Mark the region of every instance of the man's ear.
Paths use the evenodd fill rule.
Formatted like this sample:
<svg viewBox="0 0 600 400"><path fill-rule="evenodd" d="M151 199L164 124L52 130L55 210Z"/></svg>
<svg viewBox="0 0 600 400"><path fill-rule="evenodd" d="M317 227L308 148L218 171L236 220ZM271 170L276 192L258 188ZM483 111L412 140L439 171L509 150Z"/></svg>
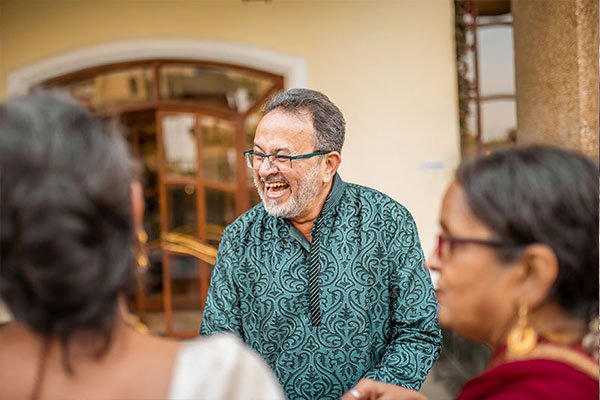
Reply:
<svg viewBox="0 0 600 400"><path fill-rule="evenodd" d="M339 167L341 163L341 156L339 152L335 151L326 154L325 158L324 169L324 177L323 179L324 183L328 183L333 180L333 178Z"/></svg>
<svg viewBox="0 0 600 400"><path fill-rule="evenodd" d="M137 231L141 230L143 226L144 204L143 189L141 183L138 181L133 181L130 185L130 197L134 226Z"/></svg>
<svg viewBox="0 0 600 400"><path fill-rule="evenodd" d="M531 308L536 308L545 301L558 275L559 264L555 253L549 246L542 244L532 244L527 247L522 256L522 260L524 269L523 296Z"/></svg>

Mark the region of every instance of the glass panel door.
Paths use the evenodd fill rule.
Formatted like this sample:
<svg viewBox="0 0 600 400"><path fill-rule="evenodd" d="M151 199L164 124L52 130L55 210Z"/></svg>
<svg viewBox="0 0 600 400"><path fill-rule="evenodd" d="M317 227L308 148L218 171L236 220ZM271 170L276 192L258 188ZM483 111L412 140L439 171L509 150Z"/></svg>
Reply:
<svg viewBox="0 0 600 400"><path fill-rule="evenodd" d="M201 125L202 163L203 180L235 185L236 181L236 166L235 127L231 122L224 120L206 116L202 116L200 124Z"/></svg>
<svg viewBox="0 0 600 400"><path fill-rule="evenodd" d="M282 76L250 68L215 63L174 60L141 60L93 67L46 80L34 88L67 90L79 101L98 116L119 118L132 149L143 167L141 177L145 199L144 227L148 235L149 267L136 269L137 289L135 301L130 298L130 306L135 302L140 319L149 325L151 332L171 336L197 335L217 246L224 228L238 216L259 201L252 183L252 176L246 167L241 152L251 147L256 125L260 117L259 109L266 99L284 86Z"/></svg>
<svg viewBox="0 0 600 400"><path fill-rule="evenodd" d="M167 201L168 225L166 230L169 232L176 232L186 234L191 236L198 237L198 220L196 187L192 184L186 185L166 185L167 197Z"/></svg>
<svg viewBox="0 0 600 400"><path fill-rule="evenodd" d="M200 226L203 209L199 207L203 193L199 188L199 173L198 144L199 130L197 124L197 115L193 113L179 113L157 112L157 125L159 126L158 145L162 161L160 169L161 217L161 231L163 236L167 233L177 233L196 240L204 238ZM199 326L193 327L180 321L196 321L201 313L202 300L200 286L202 286L200 280L202 264L197 258L184 254L172 249L163 249L162 263L163 273L163 295L166 331L168 335L183 335L196 333Z"/></svg>
<svg viewBox="0 0 600 400"><path fill-rule="evenodd" d="M139 160L141 169L139 178L143 186L144 202L144 229L148 236L146 249L149 261L149 265L142 269L136 267L136 285L135 308L140 319L145 322L152 316L147 313L162 311L162 253L160 247L160 235L161 231L159 205L158 159L156 133L156 122L154 110L140 111L121 113L120 122L125 136L135 157Z"/></svg>
<svg viewBox="0 0 600 400"><path fill-rule="evenodd" d="M206 232L207 242L213 246L218 247L219 242L223 231L226 226L233 222L236 217L236 200L235 193L211 188L207 187L205 193L206 203Z"/></svg>
<svg viewBox="0 0 600 400"><path fill-rule="evenodd" d="M254 145L254 137L256 129L262 115L260 111L256 110L246 116L247 117L244 122L244 130L243 134L244 142L244 150L252 149ZM247 179L246 187L242 190L247 190L249 201L249 209L262 201L261 200L258 194L253 181L254 177L252 169L245 167Z"/></svg>
<svg viewBox="0 0 600 400"><path fill-rule="evenodd" d="M165 234L184 234L184 240L191 239L217 247L224 229L229 224L239 215L238 199L236 193L238 189L239 144L237 138L240 124L200 112L187 113L157 112L159 131L159 146L162 162L160 170L161 214L161 231ZM162 265L163 269L164 303L167 335L180 335L180 324L174 322L183 320L192 321L194 315L201 316L210 281L211 265L171 247L163 250ZM193 329L196 333L199 325Z"/></svg>
<svg viewBox="0 0 600 400"><path fill-rule="evenodd" d="M165 165L165 172L170 175L181 176L195 176L197 168L197 143L195 129L195 116L188 114L175 114L171 115L166 115L161 118L162 131Z"/></svg>
<svg viewBox="0 0 600 400"><path fill-rule="evenodd" d="M235 111L242 114L248 110L276 84L278 80L274 76L249 70L233 70L227 67L203 65L168 64L160 67L160 95L163 100L190 101L216 109Z"/></svg>
<svg viewBox="0 0 600 400"><path fill-rule="evenodd" d="M237 215L236 199L238 158L235 138L236 134L235 125L228 121L210 116L202 116L200 120L202 165L202 183L205 189L205 237L208 243L217 247L224 228L234 220Z"/></svg>
<svg viewBox="0 0 600 400"><path fill-rule="evenodd" d="M152 101L152 67L143 65L136 67L129 68L98 74L89 78L74 81L60 85L55 85L67 90L86 107L96 112L103 112L110 109L114 109Z"/></svg>

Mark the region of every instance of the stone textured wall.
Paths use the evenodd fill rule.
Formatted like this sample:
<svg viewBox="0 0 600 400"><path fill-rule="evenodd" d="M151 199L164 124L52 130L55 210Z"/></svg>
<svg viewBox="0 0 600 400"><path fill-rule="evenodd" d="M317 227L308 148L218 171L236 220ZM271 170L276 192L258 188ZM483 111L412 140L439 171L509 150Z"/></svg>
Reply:
<svg viewBox="0 0 600 400"><path fill-rule="evenodd" d="M599 127L598 76L599 62L598 45L598 0L512 0L511 4L514 21L518 140L520 144L539 143L556 145L581 151L596 159L599 154L598 131Z"/></svg>

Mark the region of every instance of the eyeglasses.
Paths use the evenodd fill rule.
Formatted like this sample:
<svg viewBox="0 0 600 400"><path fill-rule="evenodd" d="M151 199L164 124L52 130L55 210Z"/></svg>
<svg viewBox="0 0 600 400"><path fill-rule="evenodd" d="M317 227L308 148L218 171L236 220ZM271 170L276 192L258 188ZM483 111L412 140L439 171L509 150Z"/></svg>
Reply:
<svg viewBox="0 0 600 400"><path fill-rule="evenodd" d="M256 170L260 169L265 159L267 159L270 167L275 166L279 171L283 170L292 169L292 161L299 159L306 159L330 153L332 151L323 150L319 150L312 153L291 156L276 154L265 154L251 150L243 152L248 167Z"/></svg>
<svg viewBox="0 0 600 400"><path fill-rule="evenodd" d="M448 250L452 250L453 244L472 244L495 247L498 248L518 248L524 246L517 244L495 239L483 239L473 238L457 237L439 234L437 240L437 245L436 252L437 256L440 260L444 258L444 256L448 254Z"/></svg>

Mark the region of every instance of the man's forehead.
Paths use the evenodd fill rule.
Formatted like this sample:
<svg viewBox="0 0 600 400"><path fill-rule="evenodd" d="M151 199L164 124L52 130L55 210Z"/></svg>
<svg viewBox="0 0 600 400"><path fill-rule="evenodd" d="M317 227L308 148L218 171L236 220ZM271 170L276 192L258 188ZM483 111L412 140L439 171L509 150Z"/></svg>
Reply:
<svg viewBox="0 0 600 400"><path fill-rule="evenodd" d="M307 133L304 132L295 134L283 133L275 135L262 135L258 134L255 136L254 143L255 147L259 147L263 150L274 153L282 151L294 152L299 149L312 146L313 144L313 138Z"/></svg>
<svg viewBox="0 0 600 400"><path fill-rule="evenodd" d="M312 125L312 119L305 114L299 114L282 111L276 109L266 114L258 125L254 140L255 145L262 147L268 145L271 149L276 148L279 150L293 150L300 147L310 146L314 144L315 139L314 134L314 129Z"/></svg>
<svg viewBox="0 0 600 400"><path fill-rule="evenodd" d="M312 113L308 109L304 108L297 110L288 110L281 108L277 108L270 111L263 116L261 120L270 120L274 119L279 120L286 120L292 122L298 122L307 123L311 125L313 124Z"/></svg>

